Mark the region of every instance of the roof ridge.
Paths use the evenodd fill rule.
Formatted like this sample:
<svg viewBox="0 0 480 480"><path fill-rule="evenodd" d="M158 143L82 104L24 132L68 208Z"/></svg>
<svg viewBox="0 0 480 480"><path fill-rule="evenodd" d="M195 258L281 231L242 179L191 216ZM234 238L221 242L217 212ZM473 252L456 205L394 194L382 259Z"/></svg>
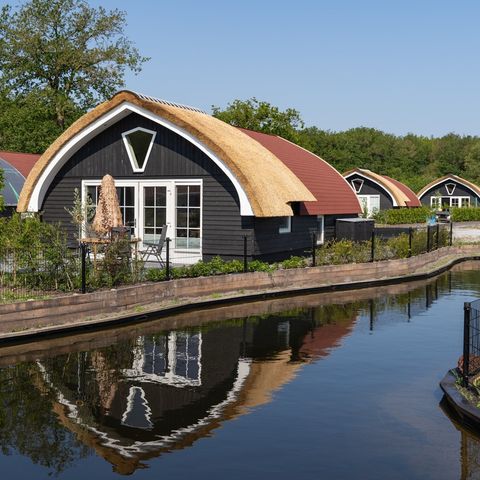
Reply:
<svg viewBox="0 0 480 480"><path fill-rule="evenodd" d="M126 92L130 92L137 96L141 99L152 102L166 105L187 110L205 114L210 115L208 113L202 110L195 107L174 102L147 95L136 91L130 90L121 90ZM121 92L116 93L122 93Z"/></svg>

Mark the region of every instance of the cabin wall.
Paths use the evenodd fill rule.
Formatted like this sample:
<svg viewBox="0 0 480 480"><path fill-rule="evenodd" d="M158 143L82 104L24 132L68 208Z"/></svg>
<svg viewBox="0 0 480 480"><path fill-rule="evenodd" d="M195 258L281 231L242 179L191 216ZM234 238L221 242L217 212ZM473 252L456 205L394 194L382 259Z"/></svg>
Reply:
<svg viewBox="0 0 480 480"><path fill-rule="evenodd" d="M380 195L380 210L385 210L393 208L393 202L390 196L385 189L368 179L360 175L353 175L348 177L348 183L352 186L352 180L363 180L364 182L359 192L356 192L357 195Z"/></svg>
<svg viewBox="0 0 480 480"><path fill-rule="evenodd" d="M179 179L203 179L203 252L205 256L216 255L243 255L243 226L240 213L238 196L232 183L213 161L200 150L182 137L164 127L136 114L131 114L98 135L71 157L59 172L49 188L42 205L43 219L49 222L61 223L69 232L70 239L73 239L75 229L65 208L72 206L74 188L81 189L81 180L98 180L108 173L118 180ZM144 173L134 173L123 142L121 133L137 127L141 127L158 132Z"/></svg>
<svg viewBox="0 0 480 480"><path fill-rule="evenodd" d="M306 249L311 248L311 235L316 229L316 216L293 216L291 233L279 234L280 218L265 218L241 217L238 196L231 181L209 157L187 140L168 129L139 115L132 113L103 131L76 152L61 169L49 187L42 205L42 218L48 222L61 224L68 232L70 241L74 241L74 236L77 232L65 207L71 208L75 189L81 189L81 180L99 180L106 174L110 174L117 180L133 180L202 179L203 184L202 225L202 251L205 261L217 255L226 259L242 258L244 250L244 237L247 236L247 250L249 258L276 259L285 258L295 254L303 254ZM158 132L144 172L134 173L123 142L122 133L140 127ZM335 234L335 218L357 216L353 215L325 216L325 240L331 240Z"/></svg>
<svg viewBox="0 0 480 480"><path fill-rule="evenodd" d="M443 197L454 197L461 196L470 197L470 206L480 206L480 200L478 196L473 193L470 189L452 180L446 180L438 185L430 189L422 196L420 200L422 204L430 207L431 203L431 197L435 197L438 193ZM450 183L455 183L456 185L455 189L452 195L449 195L446 189L445 185Z"/></svg>

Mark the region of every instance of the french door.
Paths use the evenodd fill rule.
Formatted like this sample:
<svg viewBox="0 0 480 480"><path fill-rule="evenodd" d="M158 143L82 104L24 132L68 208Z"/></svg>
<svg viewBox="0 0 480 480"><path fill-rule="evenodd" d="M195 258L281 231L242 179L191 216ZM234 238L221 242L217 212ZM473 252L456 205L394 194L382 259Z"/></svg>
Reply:
<svg viewBox="0 0 480 480"><path fill-rule="evenodd" d="M132 235L140 239L140 248L144 247L146 243L153 243L159 240L163 225L167 225L167 235L171 240L170 244L172 260L181 263L193 263L201 259L202 219L202 180L146 180L142 181L116 180L116 187L124 224L130 227ZM90 221L99 199L100 181L94 181L83 181L82 195L84 203L89 197L91 202Z"/></svg>

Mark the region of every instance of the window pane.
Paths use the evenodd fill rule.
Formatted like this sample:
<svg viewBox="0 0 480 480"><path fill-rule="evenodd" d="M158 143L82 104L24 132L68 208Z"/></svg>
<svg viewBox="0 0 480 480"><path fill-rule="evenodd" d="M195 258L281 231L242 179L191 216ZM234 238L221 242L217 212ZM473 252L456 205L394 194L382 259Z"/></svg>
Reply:
<svg viewBox="0 0 480 480"><path fill-rule="evenodd" d="M190 186L189 205L191 207L200 207L200 186Z"/></svg>
<svg viewBox="0 0 480 480"><path fill-rule="evenodd" d="M176 221L177 227L187 227L187 211L189 211L185 208L177 208L177 223Z"/></svg>
<svg viewBox="0 0 480 480"><path fill-rule="evenodd" d="M200 230L189 229L189 237L192 238L200 238Z"/></svg>
<svg viewBox="0 0 480 480"><path fill-rule="evenodd" d="M135 188L133 187L125 187L125 205L128 206L132 206L132 208L135 204L135 198L134 200L135 194Z"/></svg>
<svg viewBox="0 0 480 480"><path fill-rule="evenodd" d="M156 227L158 228L166 224L166 209L164 208L157 208L156 211Z"/></svg>
<svg viewBox="0 0 480 480"><path fill-rule="evenodd" d="M147 206L154 206L154 193L155 187L144 187L144 205Z"/></svg>
<svg viewBox="0 0 480 480"><path fill-rule="evenodd" d="M124 224L129 226L133 226L134 225L135 215L135 211L133 207L126 207L124 210Z"/></svg>
<svg viewBox="0 0 480 480"><path fill-rule="evenodd" d="M192 228L199 228L200 226L200 209L189 209L189 227Z"/></svg>
<svg viewBox="0 0 480 480"><path fill-rule="evenodd" d="M140 130L131 133L126 136L129 142L139 168L143 168L146 159L146 155L151 141L153 136L152 134Z"/></svg>
<svg viewBox="0 0 480 480"><path fill-rule="evenodd" d="M144 217L145 226L148 227L153 227L154 225L154 209L152 208L145 208L144 211Z"/></svg>
<svg viewBox="0 0 480 480"><path fill-rule="evenodd" d="M187 198L188 192L188 187L186 186L177 186L177 206L187 206L188 196Z"/></svg>
<svg viewBox="0 0 480 480"><path fill-rule="evenodd" d="M156 206L166 206L166 187L156 187Z"/></svg>
<svg viewBox="0 0 480 480"><path fill-rule="evenodd" d="M124 187L116 187L117 196L119 201L119 203L121 206L124 205Z"/></svg>

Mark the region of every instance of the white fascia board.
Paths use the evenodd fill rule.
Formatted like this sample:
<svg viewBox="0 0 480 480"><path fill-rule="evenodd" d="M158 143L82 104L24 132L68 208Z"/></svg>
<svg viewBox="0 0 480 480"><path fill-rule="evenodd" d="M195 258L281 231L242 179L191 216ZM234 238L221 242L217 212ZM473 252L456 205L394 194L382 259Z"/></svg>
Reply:
<svg viewBox="0 0 480 480"><path fill-rule="evenodd" d="M188 132L148 110L128 102L124 102L96 120L68 141L54 156L47 166L37 182L31 196L28 207L28 212L38 212L49 186L61 168L68 160L76 152L89 141L105 129L131 113L136 113L159 124L183 137L202 151L222 170L232 183L238 195L240 203L240 216L254 216L253 210L244 189L227 165L211 150Z"/></svg>
<svg viewBox="0 0 480 480"><path fill-rule="evenodd" d="M360 176L374 183L380 187L383 191L387 193L387 194L390 198L394 207L398 207L398 204L393 196L387 188L386 188L377 181L373 179L366 175L364 175L358 172L352 172L352 173L344 177L342 177L346 180L348 180L351 176L356 175ZM355 192L355 190L351 185L351 187ZM358 196L358 194L356 191L355 194L356 192Z"/></svg>

